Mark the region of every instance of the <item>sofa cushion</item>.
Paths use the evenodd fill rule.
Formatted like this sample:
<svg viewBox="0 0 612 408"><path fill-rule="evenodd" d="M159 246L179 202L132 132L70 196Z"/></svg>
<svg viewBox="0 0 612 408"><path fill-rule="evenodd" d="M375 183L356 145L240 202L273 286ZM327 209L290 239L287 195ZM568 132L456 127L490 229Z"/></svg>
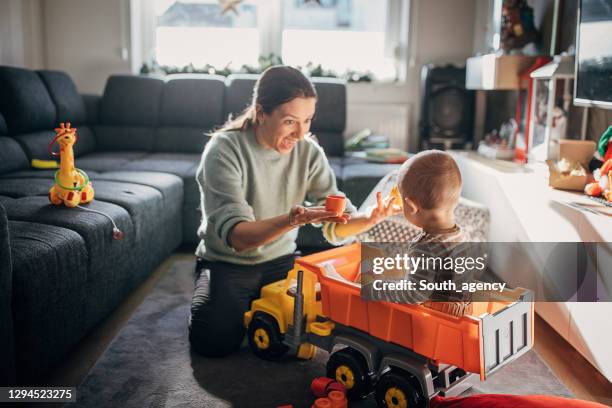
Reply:
<svg viewBox="0 0 612 408"><path fill-rule="evenodd" d="M77 135L79 139L74 148L75 156L78 157L81 155L95 150L95 142L94 135L88 127L87 113L84 101L71 78L64 72L59 71L41 70L37 72L44 83L57 109L57 115L55 121L55 126L59 126L59 123L66 122L70 122L73 127L78 127Z"/></svg>
<svg viewBox="0 0 612 408"><path fill-rule="evenodd" d="M142 171L112 171L101 173L95 176L94 182L100 180L121 182L125 183L141 185L150 187L159 191L165 200L177 200L182 194L183 186L180 178L174 175L165 173Z"/></svg>
<svg viewBox="0 0 612 408"><path fill-rule="evenodd" d="M196 173L201 155L197 154L161 153L154 153L144 158L133 161L121 168L127 171L151 171L169 173L181 177L183 181L184 194L182 203L183 227L183 241L187 243L194 243L198 241L197 234L197 230L201 221L201 214L199 208L200 197L199 190L196 180Z"/></svg>
<svg viewBox="0 0 612 408"><path fill-rule="evenodd" d="M149 127L157 126L158 120L158 114L164 81L158 78L138 76L118 75L113 75L108 78L100 105L100 123L106 125L142 126Z"/></svg>
<svg viewBox="0 0 612 408"><path fill-rule="evenodd" d="M19 179L36 178L47 179L52 182L55 173L58 169L37 169L29 168L27 169L13 172L2 175L0 175L0 180L9 178L12 179ZM94 178L100 173L93 171L89 170L87 173L90 178Z"/></svg>
<svg viewBox="0 0 612 408"><path fill-rule="evenodd" d="M120 170L122 168L130 162L147 156L148 152L128 151L119 151L115 152L96 152L88 154L75 161L76 166L86 171L93 171L100 172Z"/></svg>
<svg viewBox="0 0 612 408"><path fill-rule="evenodd" d="M113 126L97 125L93 127L96 138L96 145L99 151L113 152L116 151L152 151L155 140L155 128L140 126Z"/></svg>
<svg viewBox="0 0 612 408"><path fill-rule="evenodd" d="M96 145L99 151L150 151L153 149L155 134L155 129L151 127L133 126L112 126L98 125L93 127L96 138Z"/></svg>
<svg viewBox="0 0 612 408"><path fill-rule="evenodd" d="M184 201L190 203L199 203L199 192L196 180L196 174L201 156L200 154L161 153L155 153L133 161L121 167L121 170L128 171L145 171L160 172L172 174L182 178L184 185Z"/></svg>
<svg viewBox="0 0 612 408"><path fill-rule="evenodd" d="M41 78L34 72L26 69L0 66L0 110L6 122L9 136L18 134L52 129L55 124L56 108Z"/></svg>
<svg viewBox="0 0 612 408"><path fill-rule="evenodd" d="M0 384L5 385L14 384L15 373L14 356L14 342L12 312L12 288L13 284L12 263L9 240L9 234L8 221L4 206L0 204L0 334L0 370ZM4 201L0 195L0 203Z"/></svg>
<svg viewBox="0 0 612 408"><path fill-rule="evenodd" d="M201 154L177 153L153 153L134 160L121 167L121 170L133 170L144 171L163 172L173 174L183 178L190 177L195 177Z"/></svg>
<svg viewBox="0 0 612 408"><path fill-rule="evenodd" d="M208 129L218 125L223 119L223 107L225 87L224 77L213 75L181 75L169 75L163 88L161 104L159 125L195 127L196 126Z"/></svg>
<svg viewBox="0 0 612 408"><path fill-rule="evenodd" d="M10 221L11 250L14 268L13 291L13 306L18 374L20 378L38 376L55 363L86 333L87 329L84 317L88 294L86 290L86 283L88 279L88 254L84 240L79 234L72 230L55 226L21 221Z"/></svg>
<svg viewBox="0 0 612 408"><path fill-rule="evenodd" d="M161 101L159 124L154 150L168 152L182 152L201 153L208 138L205 133L220 125L223 121L223 110L225 87L223 77L212 75L189 75L181 74L168 77L163 89Z"/></svg>
<svg viewBox="0 0 612 408"><path fill-rule="evenodd" d="M252 100L255 85L259 75L255 74L231 74L226 79L226 88L225 101L224 118L226 121L229 115L236 117L249 106Z"/></svg>
<svg viewBox="0 0 612 408"><path fill-rule="evenodd" d="M147 231L147 226L151 224L150 218L164 218L163 213L169 209L163 207L179 207L183 200L182 182L175 177L173 189L162 192L160 188L140 183L104 179L101 175L92 182L95 192L95 201L101 201L115 204L127 210L130 215L136 240L145 239L151 231ZM42 178L24 179L17 178L15 179L5 178L0 180L0 195L16 198L35 196L47 196L49 188L52 184L51 180ZM80 209L76 209L74 213L83 211Z"/></svg>
<svg viewBox="0 0 612 408"><path fill-rule="evenodd" d="M335 176L338 189L342 189L342 176L343 158L339 157L327 157L329 163Z"/></svg>
<svg viewBox="0 0 612 408"><path fill-rule="evenodd" d="M22 147L24 151L29 159L54 160L60 160L51 156L48 151L48 145L52 142L56 135L55 131L51 130L40 131L22 134L16 137L16 139ZM94 137L91 129L86 126L77 128L78 141L73 148L74 153L77 158L92 150ZM52 148L55 152L60 151L56 143Z"/></svg>
<svg viewBox="0 0 612 408"><path fill-rule="evenodd" d="M86 111L87 117L87 123L90 125L94 125L99 123L99 108L101 100L101 95L83 94L82 96Z"/></svg>
<svg viewBox="0 0 612 408"><path fill-rule="evenodd" d="M0 178L0 195L16 198L35 196L46 196L53 183L53 178Z"/></svg>
<svg viewBox="0 0 612 408"><path fill-rule="evenodd" d="M4 136L8 134L8 131L7 127L6 122L3 115L0 112L0 136Z"/></svg>
<svg viewBox="0 0 612 408"><path fill-rule="evenodd" d="M71 78L65 72L48 70L39 70L37 72L44 84L50 96L56 107L57 114L55 119L56 123L65 122L71 122L73 126L81 125L87 123L86 109L83 100Z"/></svg>
<svg viewBox="0 0 612 408"><path fill-rule="evenodd" d="M184 197L188 190L186 189L180 177L172 174L149 171L115 171L98 174L95 183L102 180L121 182L146 186L153 188L159 191L164 198L164 212L171 215L172 220L167 222L171 224L165 227L165 235L167 235L169 241L177 245L181 240L181 230L184 242L186 236L185 227L190 231L192 230L191 224L186 223L186 219L192 218L193 214L196 210L186 213L186 209L188 204Z"/></svg>
<svg viewBox="0 0 612 408"><path fill-rule="evenodd" d="M100 106L99 126L95 128L97 146L99 150L152 150L154 142L154 128L157 124L162 91L164 83L161 79L148 77L119 75L115 75L108 78Z"/></svg>
<svg viewBox="0 0 612 408"><path fill-rule="evenodd" d="M343 135L340 133L325 131L317 131L313 130L312 132L316 139L323 149L328 156L342 157L344 150L344 142Z"/></svg>
<svg viewBox="0 0 612 408"><path fill-rule="evenodd" d="M83 125L77 127L77 132L78 140L73 148L75 157L78 158L82 157L85 154L95 151L95 137L91 127Z"/></svg>
<svg viewBox="0 0 612 408"><path fill-rule="evenodd" d="M132 218L136 232L136 237L141 238L139 229L146 221L146 216L156 216L163 211L161 206L163 203L161 192L159 190L143 185L118 182L96 179L92 184L94 187L96 200L113 203L122 207L128 211ZM11 197L16 198L35 196L46 196L52 184L51 180L42 178L26 179L0 179L0 194ZM78 209L74 212L82 210Z"/></svg>
<svg viewBox="0 0 612 408"><path fill-rule="evenodd" d="M39 159L46 160L55 159L48 153L48 146L50 142L52 142L56 134L53 130L43 130L39 131L20 134L14 138L19 143L26 155L29 161L32 159ZM54 145L54 150L58 151L58 147Z"/></svg>
<svg viewBox="0 0 612 408"><path fill-rule="evenodd" d="M344 132L346 123L346 107L347 103L346 92L346 81L333 78L311 78L317 92L318 99L315 116L313 120L312 127L313 131L328 131L342 134Z"/></svg>
<svg viewBox="0 0 612 408"><path fill-rule="evenodd" d="M15 140L7 137L0 137L0 174L4 174L15 171L29 168L28 160L23 150Z"/></svg>
<svg viewBox="0 0 612 408"><path fill-rule="evenodd" d="M118 261L127 263L129 258L129 252L127 247L133 245L134 237L134 226L127 210L116 205L96 200L88 204L89 207L105 213L112 217L117 225L125 234L126 238L122 241L116 241L112 239L112 225L108 219L101 215L62 206L55 206L51 204L46 196L30 196L4 202L9 220L18 221L25 221L58 226L76 231L84 239L89 255L89 268L96 273L101 273Z"/></svg>
<svg viewBox="0 0 612 408"><path fill-rule="evenodd" d="M328 155L335 156L343 156L344 152L344 144L343 133L345 129L346 119L346 83L342 80L330 78L312 78L312 81L315 86L318 97L316 111L311 128L312 133L316 135L320 144Z"/></svg>
<svg viewBox="0 0 612 408"><path fill-rule="evenodd" d="M192 153L202 152L206 144L210 139L209 132L211 128L207 129L200 127L189 127L166 126L156 129L156 144L153 151L161 152Z"/></svg>
<svg viewBox="0 0 612 408"><path fill-rule="evenodd" d="M114 204L127 210L130 215L133 226L134 239L138 242L149 239L152 232L150 226L154 224L161 219L165 218L165 213L164 205L169 203L158 189L146 185L96 179L93 183L95 194L95 200ZM182 199L182 190L181 194L171 198L176 199L180 202Z"/></svg>

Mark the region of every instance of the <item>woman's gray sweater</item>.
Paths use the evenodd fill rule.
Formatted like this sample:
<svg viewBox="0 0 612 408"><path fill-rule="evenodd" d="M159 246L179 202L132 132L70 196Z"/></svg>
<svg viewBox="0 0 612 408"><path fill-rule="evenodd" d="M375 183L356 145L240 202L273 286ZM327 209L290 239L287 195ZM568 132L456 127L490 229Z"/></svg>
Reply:
<svg viewBox="0 0 612 408"><path fill-rule="evenodd" d="M308 202L321 205L329 194L339 194L333 172L322 149L313 138L307 137L297 143L289 154L281 154L275 150L263 147L256 140L252 130L217 133L206 145L197 173L197 178L201 196L202 223L197 232L201 240L195 254L209 260L222 261L240 264L257 264L294 252L296 248L297 228L264 245L249 251L237 252L228 243L228 237L233 227L239 222L260 220L287 214L294 205ZM328 241L336 244L340 243L334 234L335 223L323 224L323 234ZM347 211L354 212L354 207L347 199Z"/></svg>

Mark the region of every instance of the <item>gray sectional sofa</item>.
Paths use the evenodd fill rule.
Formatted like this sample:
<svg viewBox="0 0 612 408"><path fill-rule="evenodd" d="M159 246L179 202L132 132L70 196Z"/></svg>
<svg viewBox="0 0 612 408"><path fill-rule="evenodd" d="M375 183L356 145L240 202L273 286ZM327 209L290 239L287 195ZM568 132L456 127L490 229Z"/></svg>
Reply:
<svg viewBox="0 0 612 408"><path fill-rule="evenodd" d="M69 76L58 71L34 71L10 67L0 67L0 384L34 384L98 323L102 320L179 245L197 243L196 229L200 223L199 194L194 177L203 148L209 137L204 134L222 124L228 115L240 112L249 102L256 77L251 75L234 75L227 78L209 75L181 75L165 77L110 76L102 96L80 95ZM341 81L314 78L320 100L312 129L325 149L341 189L358 205L381 177L398 166L369 164L343 157L343 134L346 118L346 88ZM35 170L29 165L32 159L49 159L47 148L59 123L68 121L77 127L79 139L75 147L76 165L86 171L92 180L96 195L89 207L109 214L126 236L122 241L112 240L112 223L102 215L50 204L47 195L55 170ZM325 245L319 230L303 227L298 244L303 248L317 248Z"/></svg>

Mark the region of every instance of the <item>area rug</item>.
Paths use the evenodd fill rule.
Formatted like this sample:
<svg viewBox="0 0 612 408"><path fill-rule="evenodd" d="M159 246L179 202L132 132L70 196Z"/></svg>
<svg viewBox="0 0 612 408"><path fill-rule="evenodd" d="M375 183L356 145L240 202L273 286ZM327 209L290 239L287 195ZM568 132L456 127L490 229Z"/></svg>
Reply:
<svg viewBox="0 0 612 408"><path fill-rule="evenodd" d="M78 407L262 407L269 408L291 403L295 407L311 407L313 400L309 387L312 378L325 375L326 353L320 352L313 361L299 361L289 358L280 362L265 362L252 355L246 346L232 356L221 359L208 359L191 352L188 340L188 321L190 300L193 288L193 260L176 260L137 310L110 345L78 389ZM482 393L543 394L571 397L571 393L552 373L533 349L511 364L501 369L484 383L479 383L465 394ZM373 397L350 405L355 408L376 406Z"/></svg>

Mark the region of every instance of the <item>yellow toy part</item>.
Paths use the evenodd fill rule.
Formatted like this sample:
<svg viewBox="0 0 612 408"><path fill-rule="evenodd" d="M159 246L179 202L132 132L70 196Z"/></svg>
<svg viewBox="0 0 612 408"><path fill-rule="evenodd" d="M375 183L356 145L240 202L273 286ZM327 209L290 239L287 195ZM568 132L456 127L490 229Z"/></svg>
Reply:
<svg viewBox="0 0 612 408"><path fill-rule="evenodd" d="M394 185L389 194L389 195L393 201L393 204L398 206L401 207L403 206L403 202L399 189L397 185Z"/></svg>
<svg viewBox="0 0 612 408"><path fill-rule="evenodd" d="M53 160L46 160L32 159L31 164L32 167L38 169L52 169L57 168L59 167L59 163L57 161Z"/></svg>
<svg viewBox="0 0 612 408"><path fill-rule="evenodd" d="M74 166L74 154L73 147L78 139L76 132L76 128L71 128L71 123L61 123L59 128L55 128L56 136L50 144L48 149L51 156L60 156L59 170L55 173L54 184L49 191L49 200L56 205L64 204L68 207L76 207L77 205L91 202L94 198L94 190L90 181L86 173ZM60 146L60 153L52 152L52 147L56 141Z"/></svg>

